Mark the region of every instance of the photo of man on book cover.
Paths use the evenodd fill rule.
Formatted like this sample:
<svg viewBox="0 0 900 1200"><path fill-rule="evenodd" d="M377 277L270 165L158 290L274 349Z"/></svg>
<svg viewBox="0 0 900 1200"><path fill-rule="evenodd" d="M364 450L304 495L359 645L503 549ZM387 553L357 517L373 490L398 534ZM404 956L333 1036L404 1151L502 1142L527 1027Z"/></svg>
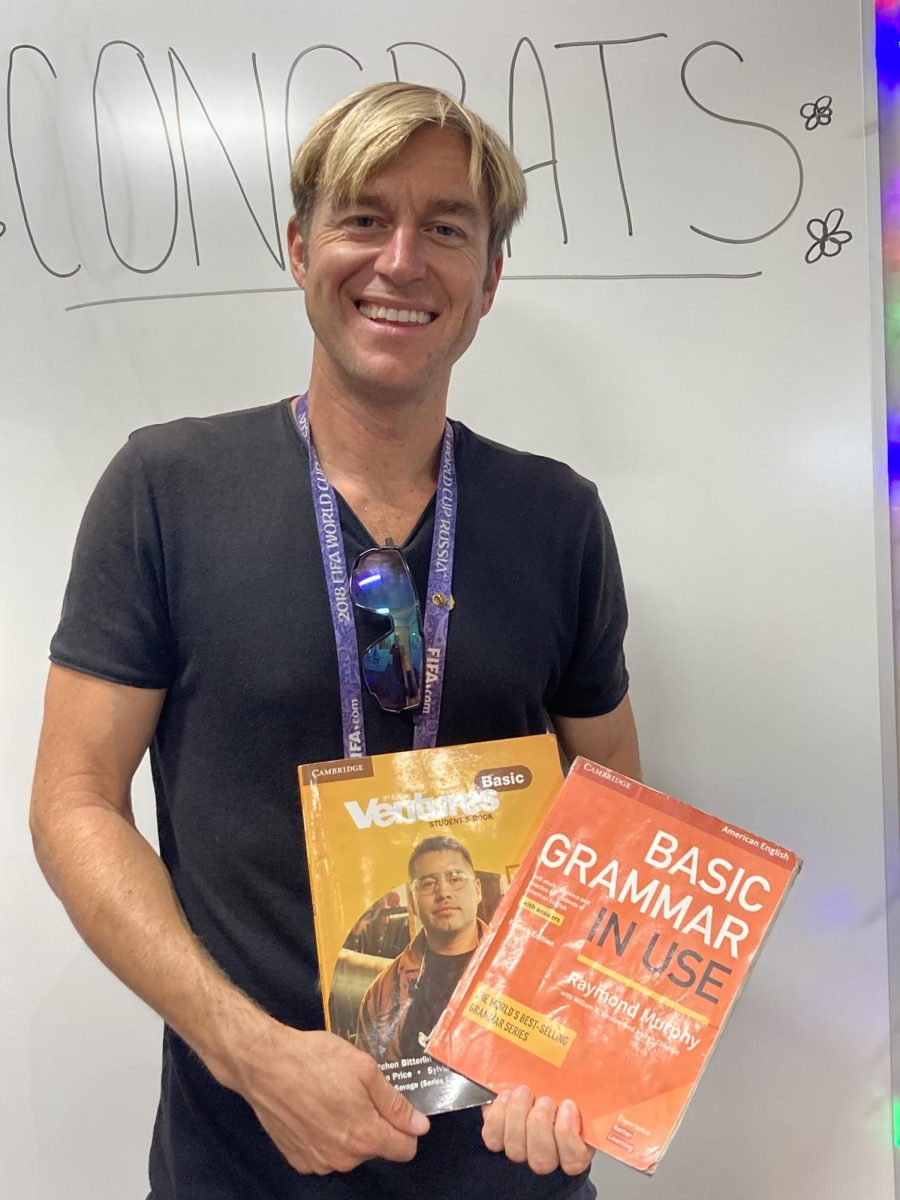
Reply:
<svg viewBox="0 0 900 1200"><path fill-rule="evenodd" d="M422 928L415 937L368 988L359 1011L356 1044L382 1063L420 1055L431 1031L465 969L486 926L476 915L482 896L482 886L467 848L449 835L426 838L415 847L408 863L408 901Z"/></svg>
<svg viewBox="0 0 900 1200"><path fill-rule="evenodd" d="M362 916L346 939L341 957L347 971L350 959L394 956L365 988L352 1029L339 1010L342 990L338 968L330 1006L331 1027L375 1058L390 1079L400 1087L407 1074L429 1093L429 1105L456 1107L483 1102L493 1094L461 1078L425 1056L426 1040L465 970L500 897L500 877L488 872L477 872L470 851L460 840L446 834L423 838L413 848L409 858L406 886L385 895ZM406 935L405 945L396 950L401 929Z"/></svg>

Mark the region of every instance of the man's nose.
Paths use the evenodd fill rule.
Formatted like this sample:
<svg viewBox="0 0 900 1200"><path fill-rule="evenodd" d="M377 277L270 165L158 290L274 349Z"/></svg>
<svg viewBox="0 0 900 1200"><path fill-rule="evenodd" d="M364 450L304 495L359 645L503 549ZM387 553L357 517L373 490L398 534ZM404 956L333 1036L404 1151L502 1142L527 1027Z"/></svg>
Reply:
<svg viewBox="0 0 900 1200"><path fill-rule="evenodd" d="M400 285L404 285L422 278L425 273L425 264L419 231L405 224L399 224L393 227L382 246L375 264L375 269L378 274Z"/></svg>

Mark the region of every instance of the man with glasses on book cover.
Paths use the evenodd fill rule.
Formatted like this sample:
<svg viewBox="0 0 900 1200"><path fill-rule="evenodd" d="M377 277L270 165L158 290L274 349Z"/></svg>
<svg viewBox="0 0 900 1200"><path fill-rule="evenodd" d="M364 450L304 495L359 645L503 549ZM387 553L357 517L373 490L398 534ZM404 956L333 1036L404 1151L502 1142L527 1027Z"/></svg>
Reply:
<svg viewBox="0 0 900 1200"><path fill-rule="evenodd" d="M594 1195L575 1105L516 1090L487 1106L425 1119L388 1083L370 1056L324 1030L296 774L298 764L533 734L552 724L569 759L579 752L632 776L640 770L623 653L626 609L614 541L594 485L552 459L512 451L482 438L446 415L451 370L492 306L503 269L502 245L525 206L524 175L504 142L476 114L431 88L399 83L371 87L341 102L317 121L293 161L289 254L315 339L307 394L215 417L191 418L136 430L102 476L81 523L51 662L32 804L32 829L41 866L87 944L165 1020L161 1098L149 1156L152 1200L377 1200L405 1196L584 1200ZM149 745L157 801L159 855L134 827L130 780ZM547 419L560 420L565 397L547 396ZM483 381L484 401L499 383Z"/></svg>
<svg viewBox="0 0 900 1200"><path fill-rule="evenodd" d="M380 1065L422 1056L427 1039L459 981L485 928L476 914L483 894L470 853L462 843L450 836L433 836L418 843L410 856L407 885L409 904L421 927L415 937L372 983L361 1000L355 1045L373 1056Z"/></svg>

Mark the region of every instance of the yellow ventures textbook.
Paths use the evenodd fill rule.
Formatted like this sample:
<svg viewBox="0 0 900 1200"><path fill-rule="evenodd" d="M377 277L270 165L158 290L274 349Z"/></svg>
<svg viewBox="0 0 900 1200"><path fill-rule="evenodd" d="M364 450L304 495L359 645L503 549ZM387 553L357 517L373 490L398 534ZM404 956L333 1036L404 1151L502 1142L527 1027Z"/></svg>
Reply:
<svg viewBox="0 0 900 1200"><path fill-rule="evenodd" d="M493 1095L425 1055L424 1044L474 951L563 779L554 735L543 735L304 765L299 771L326 1027L374 1056L386 1077L420 1110L429 1114L478 1104Z"/></svg>

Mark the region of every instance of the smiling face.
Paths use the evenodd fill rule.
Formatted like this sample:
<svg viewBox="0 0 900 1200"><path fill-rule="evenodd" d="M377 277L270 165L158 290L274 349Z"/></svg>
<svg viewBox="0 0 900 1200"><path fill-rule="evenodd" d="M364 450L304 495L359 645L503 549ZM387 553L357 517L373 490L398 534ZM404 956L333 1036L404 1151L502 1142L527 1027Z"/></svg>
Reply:
<svg viewBox="0 0 900 1200"><path fill-rule="evenodd" d="M423 927L430 948L437 953L463 953L477 944L477 909L481 899L481 884L463 855L456 850L437 850L424 853L416 857L412 866L411 894L414 909Z"/></svg>
<svg viewBox="0 0 900 1200"><path fill-rule="evenodd" d="M307 313L315 335L313 375L344 391L400 398L446 397L452 365L470 344L482 316L489 312L500 276L502 257L488 263L489 220L484 194L474 194L468 181L469 149L465 138L455 130L426 127L416 132L389 165L369 180L355 203L335 205L319 200L304 239L294 219L289 226L289 248L293 276L305 293Z"/></svg>

